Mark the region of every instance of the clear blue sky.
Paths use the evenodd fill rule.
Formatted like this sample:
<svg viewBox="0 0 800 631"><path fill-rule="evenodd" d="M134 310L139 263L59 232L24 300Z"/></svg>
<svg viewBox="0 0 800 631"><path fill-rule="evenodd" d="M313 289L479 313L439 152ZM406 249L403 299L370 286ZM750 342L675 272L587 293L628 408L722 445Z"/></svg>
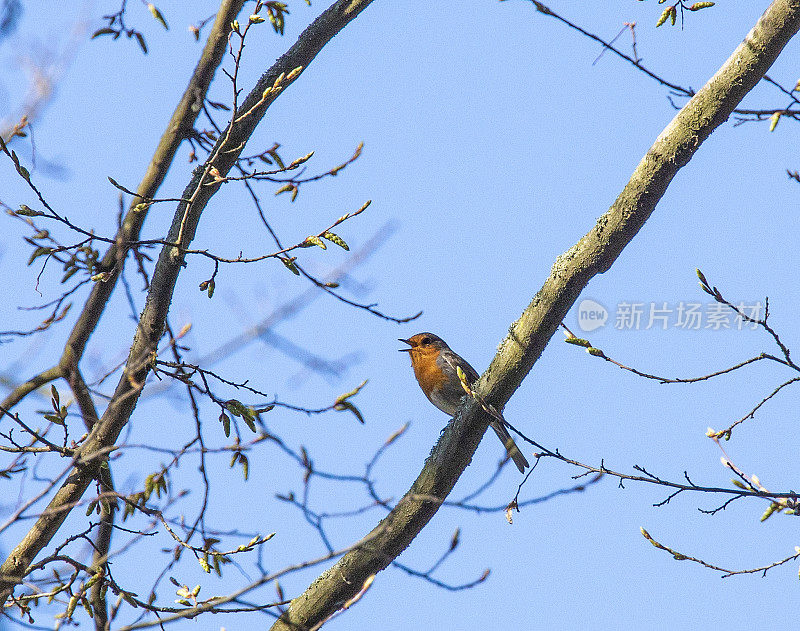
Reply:
<svg viewBox="0 0 800 631"><path fill-rule="evenodd" d="M367 420L362 427L349 414L303 415L276 409L263 419L294 448L305 445L321 469L357 474L385 439L406 422L411 428L384 456L375 471L381 496L397 498L408 488L448 419L423 398L395 338L432 330L483 372L507 330L544 281L555 258L579 239L611 204L644 153L675 113L666 89L609 53L596 44L535 12L530 2L469 2L376 2L327 46L307 72L276 101L246 151L253 154L279 142L286 162L314 150L310 173L332 168L365 142L363 157L337 177L304 187L293 204L268 184L259 189L268 215L287 243L300 240L371 198L370 209L337 231L356 250L388 223L395 230L378 251L354 271L346 294L396 316L425 311L420 320L398 327L321 295L274 331L319 356L344 362L339 376L322 375L258 340L212 368L297 405L324 406L365 379L370 381L355 401ZM424 570L446 549L454 528L461 527L461 546L434 576L452 583L470 581L490 567L490 578L476 589L448 593L396 570L383 571L362 601L329 625L331 629L640 629L755 628L791 609L796 599L798 562L758 575L727 578L654 549L639 533L640 527L681 552L733 569L758 567L791 555L798 541L790 517L758 521L767 503L739 501L712 517L697 511L718 507L725 498L682 494L664 507L653 507L669 494L662 488L607 479L585 492L526 507L508 526L502 512L480 515L443 508L399 561ZM674 324L680 304L709 302L696 283L697 267L734 302L752 304L770 297L772 324L790 347L797 348L797 186L784 171L797 169L797 128L784 119L771 134L766 123L721 126L676 178L645 227L609 272L593 280L583 295L608 309L608 323L586 336L610 356L646 372L696 377L775 348L760 330L685 330ZM38 168L31 171L48 199L74 222L113 235L118 194L106 177L134 189L201 50L186 27L214 13L215 3L159 3L171 27L165 32L139 3L130 3L129 22L144 32L151 52L145 57L131 40L85 39L117 5L100 1L46 11L28 3L15 35L0 43L0 117L15 112L22 98L28 62L66 55L54 98L34 123ZM636 464L665 479L727 487L731 478L705 428L729 426L791 375L766 364L696 385L662 385L627 374L555 338L505 410L508 420L540 443L583 461L631 473ZM552 8L608 40L635 21L638 52L648 67L674 83L697 89L718 69L765 9L767 2L725 3L687 16L684 28L654 25L664 5L629 0L612 5L553 1ZM275 448L263 446L251 453L251 477L245 485L224 454L209 460L214 485L208 527L278 534L262 551L269 569L324 553L320 540L295 510L273 499L274 494L301 490L302 470ZM221 268L213 301L196 287L214 271L208 260L192 257L178 282L171 317L176 329L191 321L188 358L201 358L309 287L275 262ZM732 461L771 490L796 489L796 395L790 387L738 430L725 448ZM7 297L0 305L2 330L35 326L29 313L16 310L55 297L58 273L53 267L35 290L37 267L28 268L23 225L5 216L0 241L0 273ZM273 250L244 190L230 185L208 206L194 245L228 256L261 254ZM134 445L156 437L175 447L194 431L184 392L176 388L158 398L142 398L123 441ZM246 90L325 6L295 1L282 39L264 24L248 47L240 83ZM116 291L109 316L90 343L83 365L93 379L124 359L134 327L123 291ZM57 357L72 320L45 335L0 346L0 374L18 379ZM172 541L162 530L114 567L120 581L144 595ZM171 575L190 585L202 583L201 598L232 591L258 574L248 560L218 581L189 560ZM115 467L119 489L133 491L167 456L131 448ZM526 483L520 499L535 498L574 484L575 469L545 460ZM453 493L459 499L492 473L502 450L490 435ZM318 511L344 510L368 501L358 487L332 484L311 487ZM12 207L35 202L7 161L0 162L0 200ZM346 546L365 533L382 514L376 510L329 528L334 546ZM347 261L348 254L332 247L300 251L301 261L319 275ZM183 147L159 196L179 196L193 167ZM509 466L481 503L505 505L515 494L520 476ZM791 88L796 80L797 42L791 42L769 76ZM255 615L202 619L200 628L245 629L270 622ZM773 86L759 85L744 107L783 107L788 101ZM172 218L173 206L154 207L143 236L159 239ZM645 320L639 329L615 328L621 303L642 305ZM213 405L202 408L211 446L225 445ZM316 569L281 581L287 597L298 594L319 573ZM196 461L176 472L174 489L197 487ZM671 310L667 328L645 328L651 304ZM230 85L220 72L211 94L215 101L230 101ZM2 520L13 507L17 488L3 481ZM200 494L196 492L176 508L193 517ZM140 280L130 273L137 313L144 303ZM275 598L269 587L248 597L254 603ZM0 544L7 551L22 531L5 532ZM46 405L44 398L19 408L26 415ZM173 588L164 583L160 602L171 604ZM30 164L31 152L20 142L16 150ZM566 324L580 333L574 312ZM627 32L617 42L630 51ZM81 510L72 527L86 524Z"/></svg>

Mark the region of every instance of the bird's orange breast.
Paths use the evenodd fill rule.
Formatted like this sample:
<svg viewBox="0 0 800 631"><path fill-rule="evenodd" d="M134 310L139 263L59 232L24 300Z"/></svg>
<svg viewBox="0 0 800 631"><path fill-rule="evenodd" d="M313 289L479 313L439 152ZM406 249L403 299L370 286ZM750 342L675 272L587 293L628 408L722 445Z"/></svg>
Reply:
<svg viewBox="0 0 800 631"><path fill-rule="evenodd" d="M438 352L428 353L414 349L411 353L411 358L413 369L418 382L426 395L431 392L440 390L448 381L448 376L439 367L436 360L438 356Z"/></svg>

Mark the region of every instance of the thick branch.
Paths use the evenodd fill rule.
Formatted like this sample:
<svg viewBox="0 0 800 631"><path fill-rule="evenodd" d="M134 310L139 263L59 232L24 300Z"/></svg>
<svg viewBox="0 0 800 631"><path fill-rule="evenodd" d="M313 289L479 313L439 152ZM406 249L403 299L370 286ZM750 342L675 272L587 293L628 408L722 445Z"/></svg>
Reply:
<svg viewBox="0 0 800 631"><path fill-rule="evenodd" d="M104 469L100 478L100 492L107 498L99 502L99 517L100 521L94 543L94 549L92 561L92 572L108 575L108 562L116 507L116 503L113 498L114 490L110 469ZM95 631L106 631L108 627L108 612L106 596L107 587L102 580L98 580L91 588L90 599L94 613Z"/></svg>
<svg viewBox="0 0 800 631"><path fill-rule="evenodd" d="M678 170L689 161L705 139L726 120L747 92L757 83L800 27L800 0L775 0L742 43L716 74L682 109L656 140L613 205L598 221L592 230L556 261L548 279L511 330L479 385L478 392L500 410L526 376L582 290L593 276L608 270L626 245L643 226ZM383 569L404 550L433 516L469 462L489 421L477 404L468 402L443 434L414 484L393 510L369 536L370 541L345 555L292 602L287 611L273 626L273 631L296 631L309 629L323 621L357 594L368 578Z"/></svg>
<svg viewBox="0 0 800 631"><path fill-rule="evenodd" d="M82 446L73 471L52 499L47 508L0 568L0 602L4 602L17 582L21 580L34 558L49 542L83 494L132 414L150 368L152 358L162 335L177 278L184 264L184 252L192 240L202 212L210 199L219 187L210 175L212 168L224 177L230 170L259 122L279 93L295 80L328 42L370 4L372 0L339 0L317 18L301 35L298 40L259 80L253 90L233 115L231 125L221 137L205 164L197 170L182 199L192 200L179 204L167 240L176 244L163 247L155 268L145 307L140 320L123 375L105 412ZM283 87L275 89L277 83Z"/></svg>

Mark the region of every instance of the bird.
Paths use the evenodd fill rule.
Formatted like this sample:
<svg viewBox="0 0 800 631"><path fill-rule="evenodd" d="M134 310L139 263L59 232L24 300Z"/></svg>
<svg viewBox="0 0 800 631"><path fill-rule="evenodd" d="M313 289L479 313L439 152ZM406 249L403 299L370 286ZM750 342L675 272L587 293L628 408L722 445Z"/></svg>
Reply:
<svg viewBox="0 0 800 631"><path fill-rule="evenodd" d="M438 336L428 332L420 332L407 339L397 338L410 347L398 350L402 352L408 352L416 379L425 395L438 409L451 416L455 416L462 398L466 394L458 375L457 366L463 371L467 384L471 386L479 379L479 375L469 363L455 352ZM501 414L497 413L497 417L492 419L490 425L506 449L507 453L522 474L530 465L505 427L505 422Z"/></svg>

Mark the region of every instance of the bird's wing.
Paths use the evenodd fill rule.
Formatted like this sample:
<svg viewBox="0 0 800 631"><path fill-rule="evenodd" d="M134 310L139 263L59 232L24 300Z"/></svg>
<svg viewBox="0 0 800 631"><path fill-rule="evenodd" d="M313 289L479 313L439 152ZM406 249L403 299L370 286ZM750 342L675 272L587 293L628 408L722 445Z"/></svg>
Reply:
<svg viewBox="0 0 800 631"><path fill-rule="evenodd" d="M442 352L440 356L449 366L455 374L457 366L461 367L465 374L468 384L472 384L479 379L479 375L469 363L451 350L450 352Z"/></svg>

